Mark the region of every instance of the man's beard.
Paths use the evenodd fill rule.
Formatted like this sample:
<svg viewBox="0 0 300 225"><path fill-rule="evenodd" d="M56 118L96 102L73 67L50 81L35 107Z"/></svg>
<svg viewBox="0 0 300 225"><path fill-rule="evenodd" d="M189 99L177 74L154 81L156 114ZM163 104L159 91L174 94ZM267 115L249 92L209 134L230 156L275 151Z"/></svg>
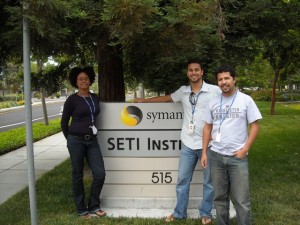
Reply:
<svg viewBox="0 0 300 225"><path fill-rule="evenodd" d="M190 79L190 82L193 83L198 83L201 79L202 78L198 78L195 80Z"/></svg>

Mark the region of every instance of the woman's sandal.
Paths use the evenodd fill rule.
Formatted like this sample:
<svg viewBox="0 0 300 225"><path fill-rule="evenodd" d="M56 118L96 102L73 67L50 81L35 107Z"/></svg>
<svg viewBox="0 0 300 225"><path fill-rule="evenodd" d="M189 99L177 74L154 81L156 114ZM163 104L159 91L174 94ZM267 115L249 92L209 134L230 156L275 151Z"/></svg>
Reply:
<svg viewBox="0 0 300 225"><path fill-rule="evenodd" d="M203 217L202 216L201 221L203 225L210 224L212 223L212 218L208 217Z"/></svg>
<svg viewBox="0 0 300 225"><path fill-rule="evenodd" d="M84 213L86 214L80 215L80 219L90 219L93 217L88 213Z"/></svg>
<svg viewBox="0 0 300 225"><path fill-rule="evenodd" d="M99 211L96 211L92 213L88 214L92 217L103 217L107 215L107 213L106 212L102 210L97 210Z"/></svg>
<svg viewBox="0 0 300 225"><path fill-rule="evenodd" d="M165 220L165 222L171 222L177 219L176 218L172 213L171 215L167 216Z"/></svg>

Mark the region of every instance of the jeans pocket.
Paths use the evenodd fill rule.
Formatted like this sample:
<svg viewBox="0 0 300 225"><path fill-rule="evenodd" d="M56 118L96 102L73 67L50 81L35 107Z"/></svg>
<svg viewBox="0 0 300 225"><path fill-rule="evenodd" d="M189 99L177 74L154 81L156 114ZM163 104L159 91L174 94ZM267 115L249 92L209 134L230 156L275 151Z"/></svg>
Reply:
<svg viewBox="0 0 300 225"><path fill-rule="evenodd" d="M248 157L246 156L243 158L239 158L236 156L234 156L235 159L239 161L243 161L247 160Z"/></svg>

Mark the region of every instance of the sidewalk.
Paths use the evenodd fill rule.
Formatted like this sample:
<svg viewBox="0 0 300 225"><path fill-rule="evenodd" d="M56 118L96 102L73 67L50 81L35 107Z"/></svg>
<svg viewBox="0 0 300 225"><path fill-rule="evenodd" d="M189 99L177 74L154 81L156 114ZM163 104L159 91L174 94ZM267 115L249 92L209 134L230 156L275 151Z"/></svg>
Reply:
<svg viewBox="0 0 300 225"><path fill-rule="evenodd" d="M28 186L27 156L27 150L25 146L21 148L16 150L0 156L0 204L4 203L7 199L11 197L23 189ZM56 134L44 139L34 143L34 156L35 176L36 180L42 176L46 172L51 170L58 165L70 157L66 145L66 141L61 131L60 133Z"/></svg>

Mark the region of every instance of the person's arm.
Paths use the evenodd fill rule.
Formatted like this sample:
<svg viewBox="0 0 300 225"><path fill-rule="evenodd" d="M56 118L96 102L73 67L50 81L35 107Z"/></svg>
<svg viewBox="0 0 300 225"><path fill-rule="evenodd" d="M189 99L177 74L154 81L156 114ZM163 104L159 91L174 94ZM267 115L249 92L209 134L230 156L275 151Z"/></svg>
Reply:
<svg viewBox="0 0 300 225"><path fill-rule="evenodd" d="M242 158L241 159L245 157L253 144L259 132L259 126L258 119L250 124L250 129L247 141L242 149L236 151L234 155L238 158Z"/></svg>
<svg viewBox="0 0 300 225"><path fill-rule="evenodd" d="M211 139L212 124L205 123L205 125L203 129L203 133L202 146L202 150L201 165L204 169L206 168L208 163L207 152L209 143Z"/></svg>
<svg viewBox="0 0 300 225"><path fill-rule="evenodd" d="M173 102L173 99L172 101L171 95L164 95L166 96L161 96L150 98L145 98L147 99L141 98L135 98L133 101L133 102L138 103L151 103L166 102Z"/></svg>
<svg viewBox="0 0 300 225"><path fill-rule="evenodd" d="M69 127L69 121L71 116L70 107L71 107L70 103L70 99L68 100L64 103L63 111L61 119L61 128L64 135L67 140L68 129Z"/></svg>

